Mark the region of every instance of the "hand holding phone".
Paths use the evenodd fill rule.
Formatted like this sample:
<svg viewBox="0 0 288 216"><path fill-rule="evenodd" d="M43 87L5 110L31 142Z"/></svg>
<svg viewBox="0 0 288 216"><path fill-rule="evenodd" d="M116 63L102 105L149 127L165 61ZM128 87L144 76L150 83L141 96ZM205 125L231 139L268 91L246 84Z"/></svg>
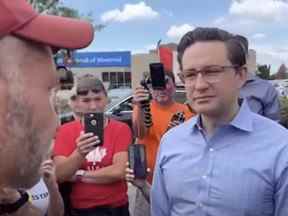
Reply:
<svg viewBox="0 0 288 216"><path fill-rule="evenodd" d="M99 141L100 142L99 138L91 133L86 133L83 131L82 130L79 136L76 140L76 144L78 153L84 157L90 152L94 150L98 145Z"/></svg>
<svg viewBox="0 0 288 216"><path fill-rule="evenodd" d="M147 166L146 153L145 146L142 144L133 144L129 146L128 151L129 163L129 167L133 170L135 177L136 178L141 179L145 179L147 175Z"/></svg>
<svg viewBox="0 0 288 216"><path fill-rule="evenodd" d="M92 133L98 137L100 141L100 143L96 144L96 146L100 146L103 145L104 133L104 114L99 112L95 112L97 113L85 113L84 116L84 129L85 133Z"/></svg>

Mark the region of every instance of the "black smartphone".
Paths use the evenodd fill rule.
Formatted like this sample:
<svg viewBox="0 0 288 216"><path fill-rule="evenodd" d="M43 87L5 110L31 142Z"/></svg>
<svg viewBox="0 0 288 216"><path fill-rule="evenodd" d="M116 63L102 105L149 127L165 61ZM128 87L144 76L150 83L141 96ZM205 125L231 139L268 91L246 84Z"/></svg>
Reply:
<svg viewBox="0 0 288 216"><path fill-rule="evenodd" d="M100 112L95 112L97 113L85 113L84 116L84 129L85 133L92 133L97 136L99 137L100 141L96 146L100 146L103 145L104 127L104 113Z"/></svg>
<svg viewBox="0 0 288 216"><path fill-rule="evenodd" d="M141 179L145 179L147 175L147 166L146 153L145 146L142 144L131 144L128 149L129 165L129 166L134 172L135 178Z"/></svg>
<svg viewBox="0 0 288 216"><path fill-rule="evenodd" d="M156 90L162 90L166 88L165 74L164 67L162 63L152 63L149 65L150 69L150 73L152 88Z"/></svg>
<svg viewBox="0 0 288 216"><path fill-rule="evenodd" d="M184 112L178 112L174 114L171 119L170 122L179 121L181 123L183 123L185 120L185 116Z"/></svg>

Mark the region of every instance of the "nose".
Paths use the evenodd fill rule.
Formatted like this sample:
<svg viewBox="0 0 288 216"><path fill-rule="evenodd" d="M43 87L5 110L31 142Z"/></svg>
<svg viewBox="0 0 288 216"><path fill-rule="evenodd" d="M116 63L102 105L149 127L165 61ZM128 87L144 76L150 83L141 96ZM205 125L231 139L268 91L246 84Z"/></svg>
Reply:
<svg viewBox="0 0 288 216"><path fill-rule="evenodd" d="M93 111L92 112L98 109L98 106L96 101L95 100L91 100L89 104L89 111Z"/></svg>
<svg viewBox="0 0 288 216"><path fill-rule="evenodd" d="M198 73L197 76L197 78L196 78L194 86L195 90L202 91L208 88L209 87L209 83L207 83L207 82L203 77L201 73Z"/></svg>

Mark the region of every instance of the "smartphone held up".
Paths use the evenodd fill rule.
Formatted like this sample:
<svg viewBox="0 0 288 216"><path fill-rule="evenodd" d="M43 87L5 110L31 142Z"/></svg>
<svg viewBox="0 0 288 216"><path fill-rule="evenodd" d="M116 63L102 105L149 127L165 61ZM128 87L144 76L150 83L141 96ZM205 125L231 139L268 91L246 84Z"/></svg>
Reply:
<svg viewBox="0 0 288 216"><path fill-rule="evenodd" d="M165 73L164 69L164 65L161 63L152 63L149 65L150 71L150 75L152 88L155 90L164 90L166 87Z"/></svg>
<svg viewBox="0 0 288 216"><path fill-rule="evenodd" d="M83 121L84 123L84 129L85 133L92 133L100 138L100 143L97 144L97 146L101 146L103 145L104 137L104 113L100 112L96 112L94 113L86 113L85 112Z"/></svg>
<svg viewBox="0 0 288 216"><path fill-rule="evenodd" d="M131 144L128 149L129 167L133 170L135 177L136 178L141 179L145 179L147 176L147 165L146 154L145 145L141 144Z"/></svg>

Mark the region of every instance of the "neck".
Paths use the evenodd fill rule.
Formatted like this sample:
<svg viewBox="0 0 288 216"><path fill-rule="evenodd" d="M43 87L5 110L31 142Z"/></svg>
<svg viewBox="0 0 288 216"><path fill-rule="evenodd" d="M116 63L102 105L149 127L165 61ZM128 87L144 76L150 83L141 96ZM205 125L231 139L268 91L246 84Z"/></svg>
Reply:
<svg viewBox="0 0 288 216"><path fill-rule="evenodd" d="M109 122L109 118L105 116L104 117L104 127L106 127L107 126Z"/></svg>
<svg viewBox="0 0 288 216"><path fill-rule="evenodd" d="M215 131L219 125L227 124L232 121L237 114L239 110L240 107L239 106L238 101L235 101L232 106L228 109L223 110L222 113L218 113L214 115L201 115L202 125L206 132L208 136L208 137L212 137L215 132Z"/></svg>

